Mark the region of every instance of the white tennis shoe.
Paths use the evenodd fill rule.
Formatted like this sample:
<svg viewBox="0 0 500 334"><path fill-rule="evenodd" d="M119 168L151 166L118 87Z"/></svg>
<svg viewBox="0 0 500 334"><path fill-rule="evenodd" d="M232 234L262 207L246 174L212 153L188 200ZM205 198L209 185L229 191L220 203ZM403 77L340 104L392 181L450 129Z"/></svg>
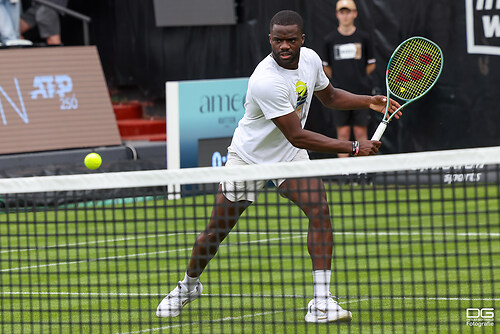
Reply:
<svg viewBox="0 0 500 334"><path fill-rule="evenodd" d="M321 300L313 299L309 302L308 307L308 311L305 317L305 322L316 323L323 323L339 321L352 321L352 314L349 310L344 310L333 298L330 293L329 298Z"/></svg>
<svg viewBox="0 0 500 334"><path fill-rule="evenodd" d="M200 297L202 293L203 289L201 282L197 284L193 291L188 291L184 285L179 282L176 288L171 291L160 303L157 308L156 313L158 317L178 317L181 311L184 306Z"/></svg>

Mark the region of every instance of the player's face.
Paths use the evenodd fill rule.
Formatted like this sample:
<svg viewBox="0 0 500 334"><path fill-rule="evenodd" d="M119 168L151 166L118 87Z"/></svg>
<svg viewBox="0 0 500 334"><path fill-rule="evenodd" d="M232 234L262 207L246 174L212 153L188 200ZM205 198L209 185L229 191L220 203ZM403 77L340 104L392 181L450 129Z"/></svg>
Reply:
<svg viewBox="0 0 500 334"><path fill-rule="evenodd" d="M273 58L274 58L278 65L287 69L297 69L300 53L300 49L304 42L305 36L297 25L273 25L270 35L269 35Z"/></svg>

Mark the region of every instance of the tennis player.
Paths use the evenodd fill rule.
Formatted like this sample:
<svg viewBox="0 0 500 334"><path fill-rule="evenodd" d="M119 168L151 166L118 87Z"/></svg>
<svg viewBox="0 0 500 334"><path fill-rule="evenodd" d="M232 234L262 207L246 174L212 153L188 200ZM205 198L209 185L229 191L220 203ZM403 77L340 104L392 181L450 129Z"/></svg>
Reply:
<svg viewBox="0 0 500 334"><path fill-rule="evenodd" d="M330 153L348 153L361 156L376 155L382 142L366 140L358 142L336 140L304 129L313 94L326 106L332 109L355 109L370 108L381 113L385 112L386 96L355 95L343 90L333 88L323 70L321 58L312 50L304 46L303 21L300 15L293 11L285 10L277 13L271 20L269 38L272 51L256 68L249 80L245 106L245 113L238 125L229 148L227 166L309 160L307 150ZM309 303L305 321L312 322L351 321L352 313L343 309L332 297L329 291L331 274L333 242L332 227L324 185L321 178L313 179L285 179L274 181L280 193L299 206L309 219L307 245L312 260L314 297ZM265 186L266 180L255 183L232 182L220 184L210 220L206 228L196 239L184 278L159 304L156 313L158 317L177 317L184 306L200 296L203 288L199 278L209 261L215 256L220 244L234 227L238 219L248 206L257 199L258 191ZM394 111L400 106L396 101L390 100L390 110ZM394 117L399 118L400 113Z"/></svg>

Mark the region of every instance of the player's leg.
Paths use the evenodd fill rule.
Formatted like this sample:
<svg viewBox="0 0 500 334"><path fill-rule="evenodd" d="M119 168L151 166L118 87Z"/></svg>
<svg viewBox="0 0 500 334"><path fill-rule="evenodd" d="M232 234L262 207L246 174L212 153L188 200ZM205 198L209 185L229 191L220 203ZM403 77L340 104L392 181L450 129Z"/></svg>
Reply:
<svg viewBox="0 0 500 334"><path fill-rule="evenodd" d="M213 208L211 218L209 223L204 231L200 233L196 240L188 266L187 271L187 276L194 278L199 277L209 262L215 255L221 243L227 236L236 224L240 216L252 202L244 200L233 202L229 200L224 196L220 187L217 195L215 204Z"/></svg>
<svg viewBox="0 0 500 334"><path fill-rule="evenodd" d="M184 279L178 282L177 286L162 300L158 306L156 313L158 317L174 317L178 316L185 305L201 296L203 288L199 278L211 259L214 257L221 243L236 224L238 219L243 212L251 203L250 201L241 201L233 202L227 199L222 193L220 187L212 212L211 218L205 230L199 234L193 247L192 253Z"/></svg>
<svg viewBox="0 0 500 334"><path fill-rule="evenodd" d="M183 307L188 303L196 299L201 295L203 287L199 279L199 277L209 262L215 255L221 243L227 236L236 224L239 218L244 211L257 197L257 191L264 187L266 181L257 181L255 182L225 182L220 185L213 208L210 220L204 231L199 234L193 247L192 254L185 275L184 280L180 281L175 289L170 292L159 304L156 313L158 317L175 317L179 315ZM233 152L229 152L228 159L226 166L247 164L238 155Z"/></svg>
<svg viewBox="0 0 500 334"><path fill-rule="evenodd" d="M339 306L337 302L333 299L329 290L331 274L331 268L333 244L333 236L332 225L324 185L322 180L318 178L311 178L309 179L289 179L284 181L280 186L280 190L283 195L299 206L309 219L308 236L307 240L309 253L311 257L313 265L314 298L308 303L308 311L305 317L306 322L318 322L349 321L353 318L351 312L343 309Z"/></svg>
<svg viewBox="0 0 500 334"><path fill-rule="evenodd" d="M299 206L309 219L308 234L307 245L308 243L308 251L311 257L313 265L313 270L330 270L331 266L333 243L332 227L324 185L321 179L312 178L308 179L286 179L279 187L281 194Z"/></svg>

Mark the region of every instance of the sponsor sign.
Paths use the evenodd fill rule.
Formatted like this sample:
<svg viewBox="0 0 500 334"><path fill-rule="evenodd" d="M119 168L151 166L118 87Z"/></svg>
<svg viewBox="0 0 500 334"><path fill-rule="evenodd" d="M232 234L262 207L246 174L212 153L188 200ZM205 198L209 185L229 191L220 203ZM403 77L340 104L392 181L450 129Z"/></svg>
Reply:
<svg viewBox="0 0 500 334"><path fill-rule="evenodd" d="M121 142L96 47L60 47L50 48L4 49L0 51L0 154L41 151L82 147L90 147L112 145L119 145Z"/></svg>
<svg viewBox="0 0 500 334"><path fill-rule="evenodd" d="M167 165L169 169L176 168L198 167L199 147L199 140L232 137L239 121L244 116L244 107L248 78L238 78L236 79L226 79L176 82L169 82L166 87L167 109Z"/></svg>
<svg viewBox="0 0 500 334"><path fill-rule="evenodd" d="M466 16L467 38L467 49L469 54L500 55L500 0L466 0Z"/></svg>

